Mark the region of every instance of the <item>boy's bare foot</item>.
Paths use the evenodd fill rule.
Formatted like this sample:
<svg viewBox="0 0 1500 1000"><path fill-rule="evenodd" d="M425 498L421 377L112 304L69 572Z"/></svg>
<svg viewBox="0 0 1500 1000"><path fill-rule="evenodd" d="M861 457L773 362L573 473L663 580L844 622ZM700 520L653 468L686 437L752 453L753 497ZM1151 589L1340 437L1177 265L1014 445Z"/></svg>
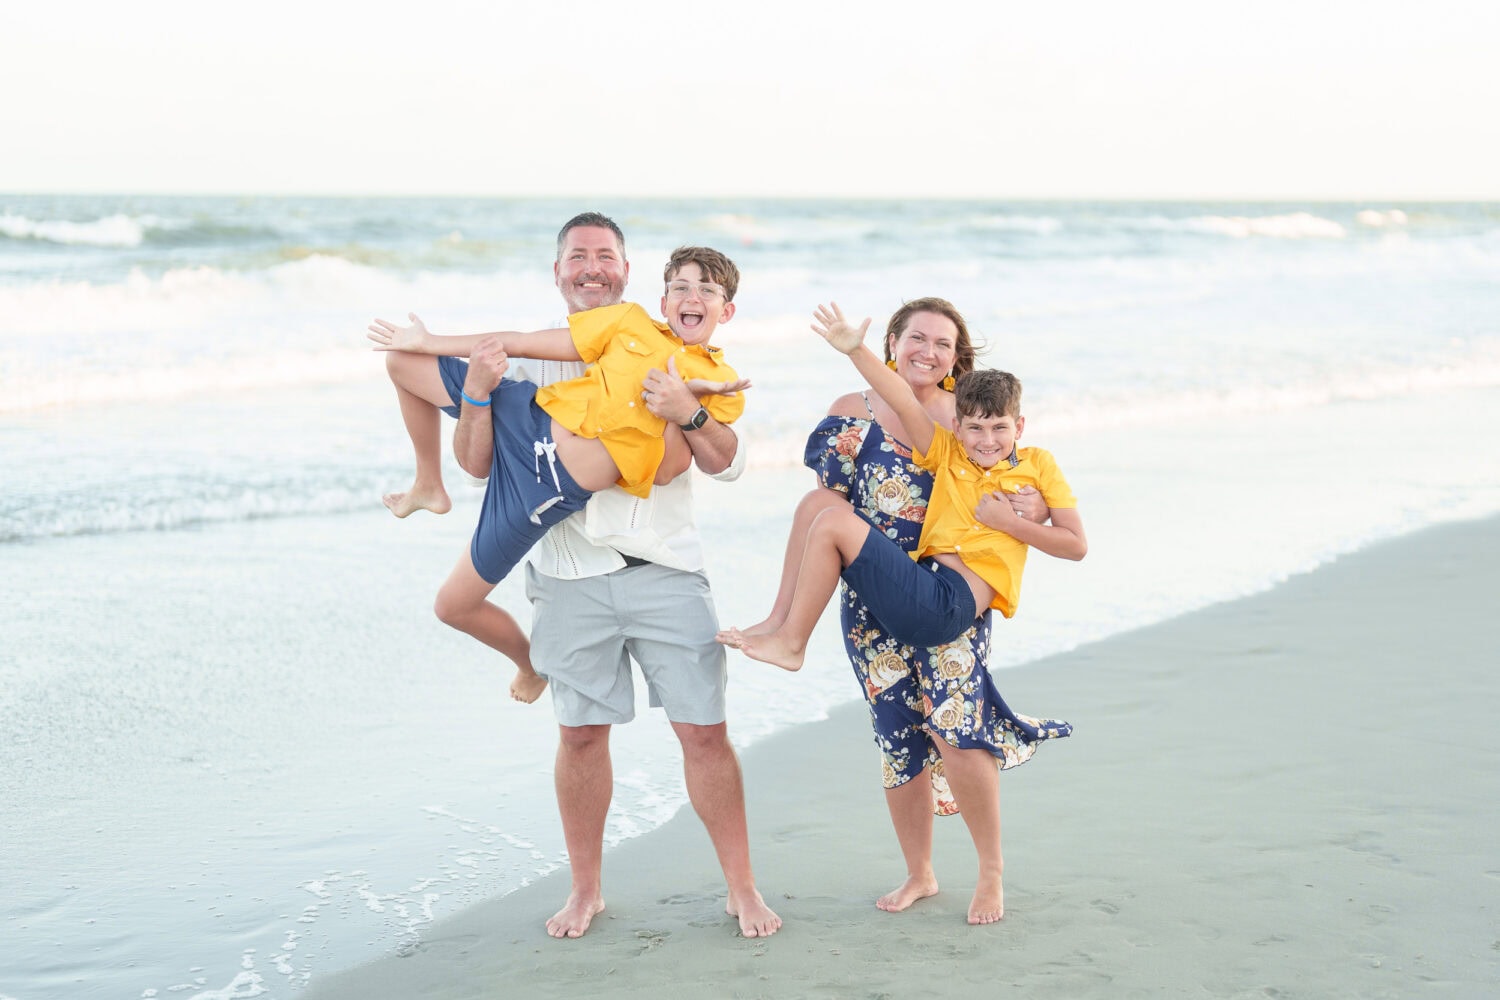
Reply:
<svg viewBox="0 0 1500 1000"><path fill-rule="evenodd" d="M537 700L545 689L548 683L547 679L534 672L524 673L519 671L510 686L510 695L516 701L528 704L533 703Z"/></svg>
<svg viewBox="0 0 1500 1000"><path fill-rule="evenodd" d="M603 898L596 896L585 897L576 892L571 893L563 908L545 923L549 935L555 938L577 938L582 936L588 931L593 917L605 909Z"/></svg>
<svg viewBox="0 0 1500 1000"><path fill-rule="evenodd" d="M774 934L782 925L781 918L767 906L758 891L751 890L750 894L740 900L731 894L726 905L726 912L731 916L737 917L742 935L747 938L764 937Z"/></svg>
<svg viewBox="0 0 1500 1000"><path fill-rule="evenodd" d="M1002 882L1000 875L989 877L981 876L969 908L967 920L970 925L982 925L996 922L1002 919L1004 911Z"/></svg>
<svg viewBox="0 0 1500 1000"><path fill-rule="evenodd" d="M925 877L908 876L899 887L877 899L875 905L880 909L887 912L901 912L917 901L937 894L940 888L934 877L929 875Z"/></svg>
<svg viewBox="0 0 1500 1000"><path fill-rule="evenodd" d="M443 487L439 486L435 489L419 489L414 485L410 490L400 493L387 493L382 496L382 502L397 518L404 518L417 510L427 510L437 514L445 514L451 510L451 500Z"/></svg>
<svg viewBox="0 0 1500 1000"><path fill-rule="evenodd" d="M805 645L796 647L780 632L752 636L735 630L730 630L730 641L717 640L739 649L752 659L773 664L789 671L799 671L805 658Z"/></svg>
<svg viewBox="0 0 1500 1000"><path fill-rule="evenodd" d="M777 619L773 617L769 617L758 623L743 629L736 629L742 636L752 636L770 634L780 629L785 619Z"/></svg>

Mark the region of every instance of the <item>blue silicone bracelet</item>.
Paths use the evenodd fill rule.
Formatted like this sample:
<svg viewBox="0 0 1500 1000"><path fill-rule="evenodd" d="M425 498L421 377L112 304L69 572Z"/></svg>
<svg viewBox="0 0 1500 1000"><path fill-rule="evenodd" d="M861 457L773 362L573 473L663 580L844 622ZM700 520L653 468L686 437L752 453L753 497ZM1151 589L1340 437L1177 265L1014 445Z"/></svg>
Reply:
<svg viewBox="0 0 1500 1000"><path fill-rule="evenodd" d="M480 407L487 407L491 405L491 400L487 399L482 401L474 399L468 396L462 389L460 395L463 400L473 406Z"/></svg>

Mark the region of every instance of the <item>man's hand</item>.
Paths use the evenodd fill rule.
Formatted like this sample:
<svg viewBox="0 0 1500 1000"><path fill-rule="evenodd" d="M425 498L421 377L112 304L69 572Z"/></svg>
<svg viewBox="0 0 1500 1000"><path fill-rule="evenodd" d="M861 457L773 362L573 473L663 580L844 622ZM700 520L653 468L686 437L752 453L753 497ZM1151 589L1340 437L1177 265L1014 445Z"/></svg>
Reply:
<svg viewBox="0 0 1500 1000"><path fill-rule="evenodd" d="M815 321L810 328L822 337L837 350L846 355L853 354L863 343L871 321L868 316L857 329L847 322L836 303L832 303L828 306L819 305L815 313Z"/></svg>
<svg viewBox="0 0 1500 1000"><path fill-rule="evenodd" d="M1014 493L1005 493L1004 497L1009 503L1016 515L1026 520L1039 524L1046 523L1050 516L1050 510L1041 494L1032 485L1025 485Z"/></svg>
<svg viewBox="0 0 1500 1000"><path fill-rule="evenodd" d="M499 337L485 337L471 352L468 370L463 389L464 393L474 399L484 400L490 396L498 385L509 364L508 356L501 346L502 342Z"/></svg>
<svg viewBox="0 0 1500 1000"><path fill-rule="evenodd" d="M689 420L699 407L698 398L677 372L674 358L668 357L666 372L653 368L646 375L642 383L644 401L649 412L660 418L679 425Z"/></svg>
<svg viewBox="0 0 1500 1000"><path fill-rule="evenodd" d="M377 319L369 326L367 337L375 344L373 351L403 351L413 353L422 353L422 346L428 335L427 329L415 313L409 313L408 318L412 321L410 326L401 327L382 319Z"/></svg>

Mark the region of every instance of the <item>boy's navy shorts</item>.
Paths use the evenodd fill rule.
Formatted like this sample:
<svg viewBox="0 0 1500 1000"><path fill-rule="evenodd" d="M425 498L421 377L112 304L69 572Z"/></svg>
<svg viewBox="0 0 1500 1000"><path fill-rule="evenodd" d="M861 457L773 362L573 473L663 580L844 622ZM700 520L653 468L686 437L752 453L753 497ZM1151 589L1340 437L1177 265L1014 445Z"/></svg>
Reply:
<svg viewBox="0 0 1500 1000"><path fill-rule="evenodd" d="M461 394L468 370L468 363L465 359L438 355L436 359L440 376L452 402L451 406L440 407L443 411L455 419L460 416L461 406Z"/></svg>
<svg viewBox="0 0 1500 1000"><path fill-rule="evenodd" d="M857 557L840 575L897 641L919 648L938 646L953 641L972 626L977 615L972 591L961 573L930 558L916 561L894 541L872 527Z"/></svg>
<svg viewBox="0 0 1500 1000"><path fill-rule="evenodd" d="M551 417L534 402L537 387L528 381L503 379L491 395L493 447L490 473L470 549L474 570L488 583L497 584L521 561L551 526L584 507L591 494L580 487L557 459L551 433ZM457 409L468 363L456 358L438 357L439 370Z"/></svg>

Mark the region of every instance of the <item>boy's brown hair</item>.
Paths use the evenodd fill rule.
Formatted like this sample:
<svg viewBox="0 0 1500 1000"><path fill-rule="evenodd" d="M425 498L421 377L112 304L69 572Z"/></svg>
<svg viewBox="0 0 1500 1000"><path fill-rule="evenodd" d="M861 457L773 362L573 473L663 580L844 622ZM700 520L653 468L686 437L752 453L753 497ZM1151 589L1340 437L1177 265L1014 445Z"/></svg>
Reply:
<svg viewBox="0 0 1500 1000"><path fill-rule="evenodd" d="M1004 416L1019 417L1022 385L1019 379L1011 373L992 369L975 369L958 378L955 390L955 411L958 417L995 417Z"/></svg>
<svg viewBox="0 0 1500 1000"><path fill-rule="evenodd" d="M708 247L682 246L673 251L664 270L664 282L671 282L682 267L690 263L697 264L706 280L718 284L724 289L726 302L734 300L740 276L737 266L723 253Z"/></svg>
<svg viewBox="0 0 1500 1000"><path fill-rule="evenodd" d="M904 303L891 317L888 323L884 349L886 362L894 359L891 344L892 340L900 340L912 315L925 312L943 316L953 322L957 330L955 345L955 359L951 373L956 379L974 369L976 351L963 316L951 302L938 297L924 297Z"/></svg>

